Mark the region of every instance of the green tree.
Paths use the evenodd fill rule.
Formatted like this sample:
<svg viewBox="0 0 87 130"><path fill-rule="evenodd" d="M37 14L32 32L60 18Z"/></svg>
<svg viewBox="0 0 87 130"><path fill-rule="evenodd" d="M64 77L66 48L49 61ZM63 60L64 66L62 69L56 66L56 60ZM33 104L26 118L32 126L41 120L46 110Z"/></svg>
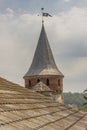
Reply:
<svg viewBox="0 0 87 130"><path fill-rule="evenodd" d="M84 91L84 96L83 96L86 101L84 104L85 105L87 105L87 90Z"/></svg>

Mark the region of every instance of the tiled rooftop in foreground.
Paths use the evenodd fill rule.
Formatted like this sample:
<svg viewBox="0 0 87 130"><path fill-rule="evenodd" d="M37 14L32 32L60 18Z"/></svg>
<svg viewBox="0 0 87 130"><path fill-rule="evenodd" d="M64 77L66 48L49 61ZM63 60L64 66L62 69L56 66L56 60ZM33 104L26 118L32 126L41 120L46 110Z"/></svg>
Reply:
<svg viewBox="0 0 87 130"><path fill-rule="evenodd" d="M87 130L87 113L83 113L77 110L71 108L65 105L60 104L40 94L28 89L22 87L16 84L10 82L2 78L0 78L0 130Z"/></svg>

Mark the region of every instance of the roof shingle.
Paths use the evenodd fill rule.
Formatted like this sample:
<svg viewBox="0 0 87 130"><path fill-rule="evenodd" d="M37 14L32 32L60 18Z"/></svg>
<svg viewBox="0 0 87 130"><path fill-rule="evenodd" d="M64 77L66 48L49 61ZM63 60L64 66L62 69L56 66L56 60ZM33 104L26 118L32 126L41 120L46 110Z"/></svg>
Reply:
<svg viewBox="0 0 87 130"><path fill-rule="evenodd" d="M87 130L87 113L84 113L77 110L72 109L72 108L65 105L54 102L48 98L38 93L34 92L33 91L22 87L16 84L10 82L2 78L0 78L0 130L41 130L82 130Z"/></svg>
<svg viewBox="0 0 87 130"><path fill-rule="evenodd" d="M56 75L63 76L63 75L59 70L57 67L55 62L54 59L49 43L45 30L44 25L42 25L42 27L39 39L36 50L34 56L32 63L28 71L25 75L24 77L29 76L44 75Z"/></svg>

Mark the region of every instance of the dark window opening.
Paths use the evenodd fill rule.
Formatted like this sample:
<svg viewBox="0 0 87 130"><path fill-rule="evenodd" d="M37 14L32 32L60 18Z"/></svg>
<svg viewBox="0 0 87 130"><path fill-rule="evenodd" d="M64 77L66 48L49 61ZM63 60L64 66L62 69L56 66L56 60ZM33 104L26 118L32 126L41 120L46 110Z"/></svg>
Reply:
<svg viewBox="0 0 87 130"><path fill-rule="evenodd" d="M29 79L29 87L31 87L31 81Z"/></svg>
<svg viewBox="0 0 87 130"><path fill-rule="evenodd" d="M40 81L40 79L38 79L37 82L38 84Z"/></svg>
<svg viewBox="0 0 87 130"><path fill-rule="evenodd" d="M46 82L47 86L49 86L49 80L48 78Z"/></svg>
<svg viewBox="0 0 87 130"><path fill-rule="evenodd" d="M56 91L59 95L61 92L61 90L56 90Z"/></svg>
<svg viewBox="0 0 87 130"><path fill-rule="evenodd" d="M58 80L58 86L60 86L60 80Z"/></svg>

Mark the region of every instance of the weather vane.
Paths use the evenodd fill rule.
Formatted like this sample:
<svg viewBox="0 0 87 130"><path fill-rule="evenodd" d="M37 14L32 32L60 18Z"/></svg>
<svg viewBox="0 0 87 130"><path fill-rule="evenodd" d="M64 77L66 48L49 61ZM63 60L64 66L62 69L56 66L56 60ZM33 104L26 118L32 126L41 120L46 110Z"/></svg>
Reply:
<svg viewBox="0 0 87 130"><path fill-rule="evenodd" d="M48 13L43 12L44 10L44 8L41 8L42 14L42 24L44 24L44 20L43 17L49 17L47 16L51 17L53 16Z"/></svg>

